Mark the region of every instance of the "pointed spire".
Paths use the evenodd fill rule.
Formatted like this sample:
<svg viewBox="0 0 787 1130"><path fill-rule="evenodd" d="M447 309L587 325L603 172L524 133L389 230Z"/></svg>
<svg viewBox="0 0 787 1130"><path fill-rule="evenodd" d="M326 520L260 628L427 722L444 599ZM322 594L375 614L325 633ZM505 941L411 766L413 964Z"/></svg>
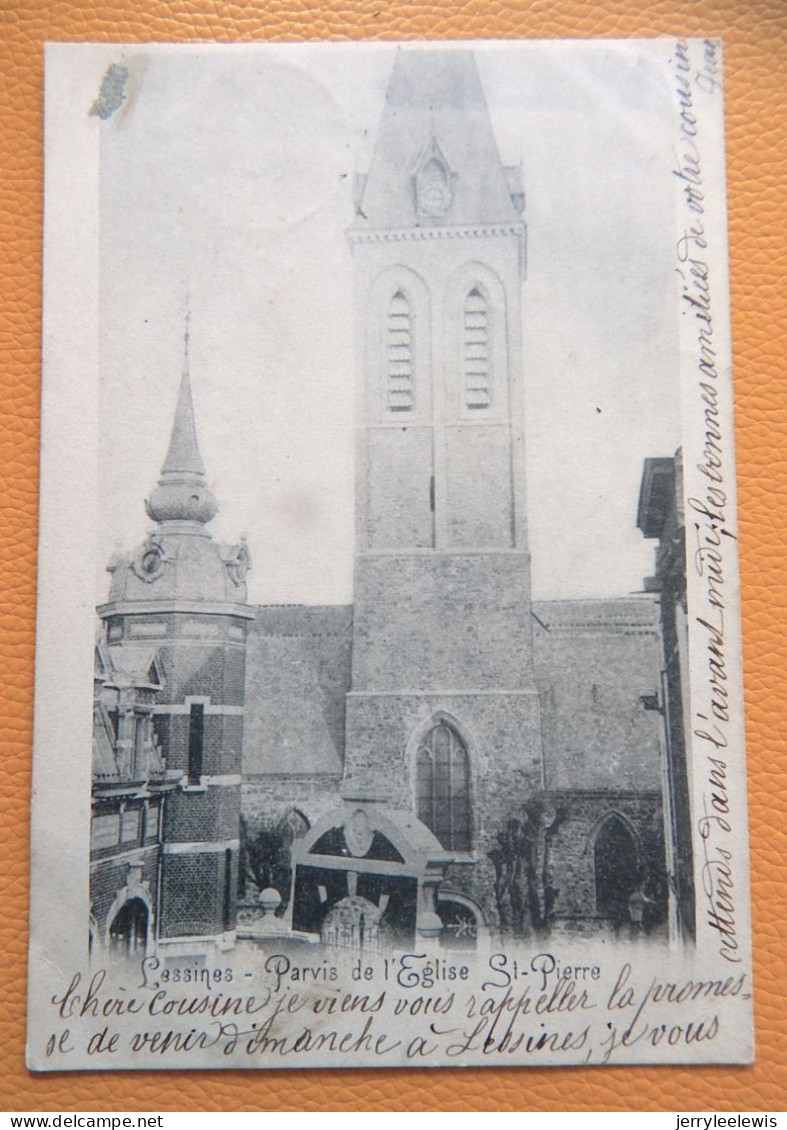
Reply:
<svg viewBox="0 0 787 1130"><path fill-rule="evenodd" d="M157 522L188 521L203 525L210 521L218 511L218 506L212 493L207 487L205 471L198 444L189 370L190 310L187 305L184 338L184 359L177 403L169 445L158 485L145 505L148 516Z"/></svg>
<svg viewBox="0 0 787 1130"><path fill-rule="evenodd" d="M162 475L183 472L191 472L204 476L205 470L199 450L194 416L189 367L190 310L186 316L186 323L184 339L184 359L178 399L168 451L162 470Z"/></svg>

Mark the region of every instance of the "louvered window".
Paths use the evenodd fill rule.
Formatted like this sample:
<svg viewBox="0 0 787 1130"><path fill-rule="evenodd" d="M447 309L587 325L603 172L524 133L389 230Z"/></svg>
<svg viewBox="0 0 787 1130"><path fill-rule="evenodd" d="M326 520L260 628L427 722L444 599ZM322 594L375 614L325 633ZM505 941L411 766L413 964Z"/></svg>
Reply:
<svg viewBox="0 0 787 1130"><path fill-rule="evenodd" d="M418 748L416 770L417 809L419 819L430 828L445 849L465 852L471 850L471 817L469 761L467 749L456 731L442 719L425 736Z"/></svg>
<svg viewBox="0 0 787 1130"><path fill-rule="evenodd" d="M478 289L474 287L466 297L464 312L464 368L466 407L471 410L479 410L488 409L491 404L491 383L489 318L486 300Z"/></svg>
<svg viewBox="0 0 787 1130"><path fill-rule="evenodd" d="M413 351L412 319L409 302L401 291L397 291L391 300L388 316L387 339L387 406L390 411L399 412L410 412L414 407Z"/></svg>

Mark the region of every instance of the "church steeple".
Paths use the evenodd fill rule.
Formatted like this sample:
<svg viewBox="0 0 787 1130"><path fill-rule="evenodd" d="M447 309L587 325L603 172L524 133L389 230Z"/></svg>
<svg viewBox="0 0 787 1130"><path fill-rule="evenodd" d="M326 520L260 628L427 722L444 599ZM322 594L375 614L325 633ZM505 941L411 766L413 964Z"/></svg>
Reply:
<svg viewBox="0 0 787 1130"><path fill-rule="evenodd" d="M527 796L542 784L542 764L538 692L535 685L525 491L522 321L525 233L519 172L503 165L473 54L464 50L402 50L397 53L369 173L357 180L355 220L348 232L355 270L358 397L355 589L351 691L346 702L345 797L380 797L425 823L446 849L465 855L477 850L479 890L495 885L491 867L498 829L506 827L512 795Z"/></svg>
<svg viewBox="0 0 787 1130"><path fill-rule="evenodd" d="M208 524L218 511L218 505L214 496L207 486L204 466L199 449L195 422L189 369L190 315L187 314L184 341L184 359L178 398L168 450L157 486L145 504L147 515L158 523L175 521Z"/></svg>
<svg viewBox="0 0 787 1130"><path fill-rule="evenodd" d="M369 174L356 179L356 219L351 231L428 227L515 224L521 222L523 200L519 170L502 164L473 53L465 50L400 50L396 57Z"/></svg>

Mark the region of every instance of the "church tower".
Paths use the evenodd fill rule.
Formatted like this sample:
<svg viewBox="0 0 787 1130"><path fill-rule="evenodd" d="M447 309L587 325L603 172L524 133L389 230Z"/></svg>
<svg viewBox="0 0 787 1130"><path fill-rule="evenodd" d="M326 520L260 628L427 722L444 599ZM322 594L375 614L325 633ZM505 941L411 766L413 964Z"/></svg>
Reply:
<svg viewBox="0 0 787 1130"><path fill-rule="evenodd" d="M355 581L352 686L348 696L344 795L413 811L457 862L478 862L478 868L452 868L451 884L492 893L487 854L510 815L543 785L538 696L534 679L523 429L521 306L525 261L525 230L520 170L502 165L474 58L464 50L435 52L403 49L398 51L369 173L356 179L356 219L348 232L355 269L355 339L358 362Z"/></svg>
<svg viewBox="0 0 787 1130"><path fill-rule="evenodd" d="M254 610L246 603L246 577L250 557L244 540L232 547L217 545L206 528L219 509L207 482L197 440L189 372L187 330L185 360L170 442L158 484L144 506L155 527L136 552L112 560L109 602L98 608L111 650L121 662L143 651L156 656L163 682L154 710L154 731L171 785L158 834L161 844L161 872L156 935L160 954L194 955L231 946L235 938L244 701L246 634Z"/></svg>

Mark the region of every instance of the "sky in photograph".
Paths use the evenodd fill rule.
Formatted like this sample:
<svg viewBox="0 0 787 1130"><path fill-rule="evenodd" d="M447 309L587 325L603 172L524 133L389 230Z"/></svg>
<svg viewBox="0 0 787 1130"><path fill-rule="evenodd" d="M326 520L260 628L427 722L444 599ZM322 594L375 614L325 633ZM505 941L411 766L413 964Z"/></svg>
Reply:
<svg viewBox="0 0 787 1130"><path fill-rule="evenodd" d="M182 366L186 299L191 307L191 373L201 453L221 509L210 530L229 543L247 533L253 560L249 598L256 602L342 603L351 601L354 512L354 386L352 263L345 232L353 218L352 186L355 173L368 170L395 53L412 45L334 45L118 48L116 61L129 69L125 104L100 129L100 302L99 601L107 598L104 565L116 547L131 548L151 527L142 504L155 485L166 450ZM637 591L653 567L653 547L634 526L643 458L672 454L680 444L671 112L666 43L476 45L476 58L503 164L523 166L528 262L522 297L528 508L535 598L614 596Z"/></svg>

